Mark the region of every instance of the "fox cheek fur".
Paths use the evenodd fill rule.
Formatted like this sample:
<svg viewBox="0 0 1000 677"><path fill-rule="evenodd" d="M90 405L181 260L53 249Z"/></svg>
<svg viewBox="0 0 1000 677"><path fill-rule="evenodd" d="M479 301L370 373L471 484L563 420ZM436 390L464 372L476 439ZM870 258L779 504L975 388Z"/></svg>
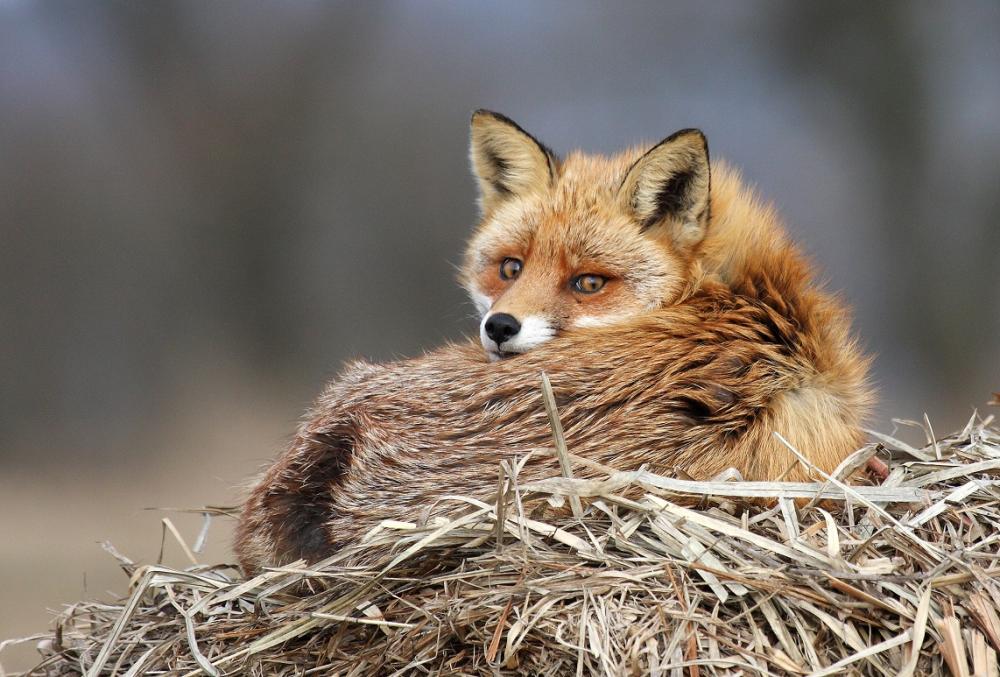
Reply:
<svg viewBox="0 0 1000 677"><path fill-rule="evenodd" d="M786 446L785 440L816 467L830 473L864 438L861 428L874 396L867 380L869 361L852 336L847 309L815 283L811 267L788 240L774 212L743 185L737 173L717 161L710 172L704 138L697 131L680 132L650 149L633 149L609 158L572 154L561 160L503 116L479 111L473 118L473 162L479 182L483 219L470 244L462 279L482 312L508 314L520 327L503 318L481 332L503 353L505 344L528 351L518 358L488 363L479 340L443 347L418 358L381 365L356 362L324 390L288 448L263 475L247 499L237 531L236 554L247 573L301 559L318 561L360 541L384 519L417 519L451 510L447 497L457 495L492 501L498 462L551 444L551 433L537 386L543 369L552 381L568 446L578 456L625 471L647 466L654 472L708 479L732 466L748 480L807 480L811 472ZM525 483L559 474L557 460L536 454L520 473ZM607 281L595 294L579 295L567 283L582 272L603 275ZM543 317L554 337L533 345L513 338L521 331L541 337L540 324L526 328L531 317ZM500 266L507 257L522 263L507 267L508 279L501 279ZM573 468L579 477L597 477L591 466Z"/></svg>
<svg viewBox="0 0 1000 677"><path fill-rule="evenodd" d="M680 300L692 277L692 265L709 226L710 168L706 140L698 130L682 130L643 153L632 151L607 160L575 153L563 160L512 121L495 113L479 111L472 118L470 157L479 188L482 219L468 246L461 279L481 316L480 338L490 356L528 351L567 329L610 325ZM572 283L582 275L598 277L602 286L591 293L575 291ZM517 277L504 276L504 265L514 260Z"/></svg>

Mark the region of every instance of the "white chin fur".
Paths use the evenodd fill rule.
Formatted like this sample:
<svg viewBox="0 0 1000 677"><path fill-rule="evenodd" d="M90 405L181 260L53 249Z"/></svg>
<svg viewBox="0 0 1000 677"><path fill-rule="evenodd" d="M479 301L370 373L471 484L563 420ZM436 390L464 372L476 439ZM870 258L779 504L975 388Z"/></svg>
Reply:
<svg viewBox="0 0 1000 677"><path fill-rule="evenodd" d="M543 344L555 336L555 330L543 316L527 316L521 323L521 329L513 338L503 343L501 347L504 352L510 352L521 353Z"/></svg>

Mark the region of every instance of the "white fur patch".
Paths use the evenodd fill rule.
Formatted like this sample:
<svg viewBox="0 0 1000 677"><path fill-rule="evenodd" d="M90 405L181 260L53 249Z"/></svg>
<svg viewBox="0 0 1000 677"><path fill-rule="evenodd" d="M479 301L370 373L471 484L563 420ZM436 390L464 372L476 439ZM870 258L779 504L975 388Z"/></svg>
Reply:
<svg viewBox="0 0 1000 677"><path fill-rule="evenodd" d="M523 353L544 343L554 337L556 333L549 321L543 317L535 315L526 317L521 322L521 329L515 336L499 345L486 334L485 325L490 315L486 314L480 324L480 338L483 346L492 360L500 359L504 354Z"/></svg>
<svg viewBox="0 0 1000 677"><path fill-rule="evenodd" d="M491 298L475 289L468 289L468 293L480 316L485 316L492 306L493 302Z"/></svg>
<svg viewBox="0 0 1000 677"><path fill-rule="evenodd" d="M538 346L554 337L556 332L547 319L541 316L533 315L523 319L521 323L521 330L513 337L502 344L501 349L506 352L512 352L521 353Z"/></svg>
<svg viewBox="0 0 1000 677"><path fill-rule="evenodd" d="M620 314L613 314L604 316L582 316L574 320L573 327L578 328L582 328L603 327L612 325L627 320L628 316Z"/></svg>

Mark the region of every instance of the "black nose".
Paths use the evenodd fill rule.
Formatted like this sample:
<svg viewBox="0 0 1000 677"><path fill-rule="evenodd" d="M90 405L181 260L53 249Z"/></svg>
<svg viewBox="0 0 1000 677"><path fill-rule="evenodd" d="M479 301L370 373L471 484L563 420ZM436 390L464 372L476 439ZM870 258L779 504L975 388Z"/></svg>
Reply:
<svg viewBox="0 0 1000 677"><path fill-rule="evenodd" d="M492 340L498 345L502 344L520 331L521 326L517 319L510 314L502 313L498 313L489 317L486 321L484 328L487 335Z"/></svg>

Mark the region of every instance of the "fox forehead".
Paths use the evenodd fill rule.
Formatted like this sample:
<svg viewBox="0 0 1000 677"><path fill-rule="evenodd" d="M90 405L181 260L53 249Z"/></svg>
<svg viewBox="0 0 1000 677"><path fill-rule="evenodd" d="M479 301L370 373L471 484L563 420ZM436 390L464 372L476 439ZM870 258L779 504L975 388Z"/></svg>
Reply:
<svg viewBox="0 0 1000 677"><path fill-rule="evenodd" d="M628 170L642 153L641 148L635 147L609 157L587 154L577 151L571 153L557 165L554 180L551 185L537 185L525 196L507 200L492 211L484 214L483 224L488 223L492 217L504 218L514 212L529 210L533 207L538 210L553 214L575 215L580 216L612 213L621 216L621 210L614 198Z"/></svg>
<svg viewBox="0 0 1000 677"><path fill-rule="evenodd" d="M613 195L619 188L628 171L650 146L635 146L609 156L590 154L579 151L573 151L566 156L559 165L552 193L554 203L561 206L578 205L589 205L598 206L608 203Z"/></svg>
<svg viewBox="0 0 1000 677"><path fill-rule="evenodd" d="M636 148L608 157L573 152L560 163L552 186L540 186L526 195L509 198L484 215L470 242L469 253L479 265L494 263L497 257L509 256L548 258L557 255L568 257L565 264L571 267L598 259L610 265L616 253L621 255L623 267L633 255L648 255L649 239L642 236L634 219L625 214L615 196L626 172L642 151Z"/></svg>

